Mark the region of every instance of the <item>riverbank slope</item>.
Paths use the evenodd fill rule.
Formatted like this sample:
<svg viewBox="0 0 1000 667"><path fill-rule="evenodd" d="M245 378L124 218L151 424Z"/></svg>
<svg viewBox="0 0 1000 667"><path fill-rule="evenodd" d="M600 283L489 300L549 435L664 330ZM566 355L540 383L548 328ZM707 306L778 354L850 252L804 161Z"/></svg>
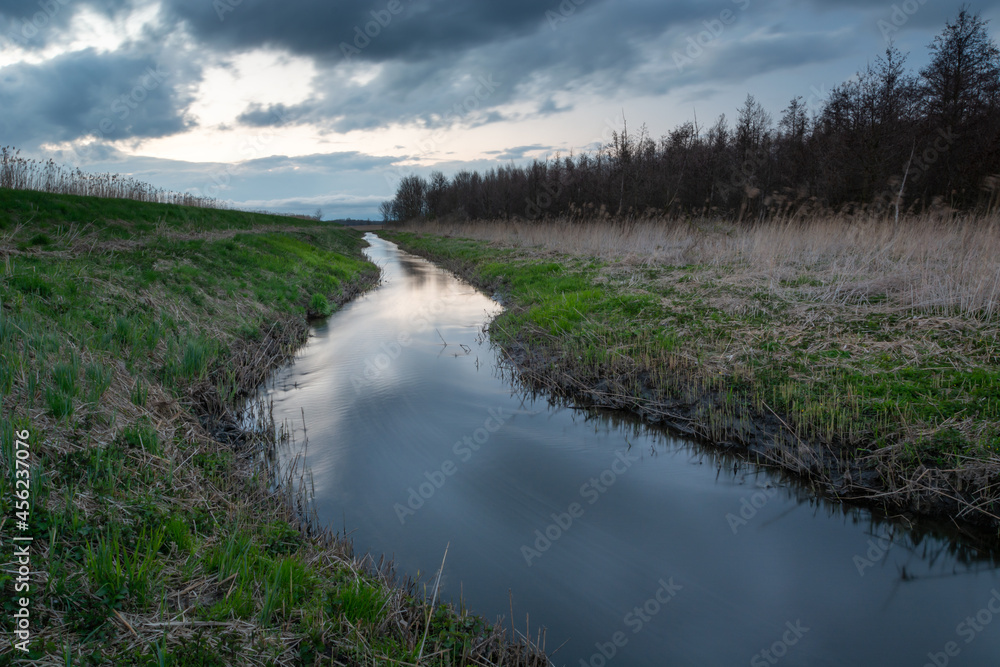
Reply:
<svg viewBox="0 0 1000 667"><path fill-rule="evenodd" d="M529 384L584 404L624 409L814 481L821 492L838 499L876 504L888 511L947 517L983 528L994 537L1000 522L1000 327L997 306L997 220L940 223L925 218L897 227L874 221L824 220L741 227L712 223L419 223L380 235L452 269L482 289L502 292L507 310L491 324L491 335Z"/></svg>
<svg viewBox="0 0 1000 667"><path fill-rule="evenodd" d="M378 269L363 258L361 233L317 222L277 216L0 189L0 399L0 528L3 552L0 664L22 658L69 664L251 665L415 663L422 651L422 664L546 664L479 619L441 604L432 610L415 586L397 583L388 565L352 555L349 544L302 522L300 499L273 492L275 470L261 463L277 447L267 405L258 405L246 422L237 409L275 366L286 361L308 337L308 319L323 317L378 280ZM20 652L17 619L21 598L27 599L27 652ZM26 579L18 580L14 538L29 545Z"/></svg>

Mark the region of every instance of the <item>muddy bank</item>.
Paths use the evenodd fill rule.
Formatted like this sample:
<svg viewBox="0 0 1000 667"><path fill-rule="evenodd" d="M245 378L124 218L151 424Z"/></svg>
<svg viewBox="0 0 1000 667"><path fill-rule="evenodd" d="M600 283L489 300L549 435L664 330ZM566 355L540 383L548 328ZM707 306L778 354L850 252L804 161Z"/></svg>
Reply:
<svg viewBox="0 0 1000 667"><path fill-rule="evenodd" d="M559 337L518 328L502 315L491 323L491 336L526 386L576 405L630 411L653 425L664 426L757 463L782 469L804 481L817 493L837 501L865 505L880 513L929 520L959 527L982 547L995 548L1000 521L996 492L1000 469L994 460L968 461L960 467L905 464L902 444L865 452L835 437L824 443L799 437L786 415L781 415L763 401L753 399L744 386L720 389L700 381L694 364L681 361L667 369L646 366L624 357L595 365L569 355ZM430 258L488 293L499 296L509 313L527 312L530 308L509 290L503 277L483 277L481 263L458 253L436 252L423 245L408 243L406 237L390 233L386 236L411 252Z"/></svg>
<svg viewBox="0 0 1000 667"><path fill-rule="evenodd" d="M515 342L499 346L526 386L579 406L628 411L650 424L663 427L763 465L781 468L806 480L816 493L834 500L868 505L886 514L904 513L941 519L957 518L980 530L993 530L998 524L996 517L972 508L978 502L976 477L926 468L919 472L917 485L911 480L897 480L895 489L889 483L892 473L876 461L851 459L848 451L825 445L810 444L799 439L777 414L755 411L746 406L736 410L717 391L700 391L693 386L686 389L651 382L648 371L637 369L620 370L614 375L589 375L566 363L557 351ZM985 533L981 538L988 541L994 537ZM989 478L978 480L983 487Z"/></svg>
<svg viewBox="0 0 1000 667"><path fill-rule="evenodd" d="M217 441L237 449L249 440L248 434L242 425L239 412L245 400L255 394L273 370L291 361L298 350L308 341L310 323L324 318L308 311L305 317L288 315L273 322L253 337L239 339L232 345L229 358L211 370L206 378L188 388L187 392L194 411L201 423ZM372 269L358 274L342 284L332 303L336 310L365 292L376 287L381 279L377 267ZM232 378L232 394L223 397L218 390L228 378Z"/></svg>

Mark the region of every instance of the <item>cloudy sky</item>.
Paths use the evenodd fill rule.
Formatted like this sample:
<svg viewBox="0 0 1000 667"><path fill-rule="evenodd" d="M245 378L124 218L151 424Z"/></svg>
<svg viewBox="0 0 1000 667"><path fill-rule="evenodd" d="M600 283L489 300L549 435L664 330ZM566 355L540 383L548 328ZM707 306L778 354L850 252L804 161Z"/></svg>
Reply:
<svg viewBox="0 0 1000 667"><path fill-rule="evenodd" d="M126 173L167 188L219 197L246 207L301 213L322 209L325 217L377 217L378 203L391 196L401 175L469 169L592 150L627 118L630 130L645 122L654 138L693 118L706 128L723 112L731 119L749 91L776 116L797 95L817 110L830 90L883 52L890 37L918 70L927 62L927 46L963 4L955 1L777 0L233 0L0 0L0 143L88 170ZM970 2L969 7L991 21L993 37L1000 38L1000 0Z"/></svg>

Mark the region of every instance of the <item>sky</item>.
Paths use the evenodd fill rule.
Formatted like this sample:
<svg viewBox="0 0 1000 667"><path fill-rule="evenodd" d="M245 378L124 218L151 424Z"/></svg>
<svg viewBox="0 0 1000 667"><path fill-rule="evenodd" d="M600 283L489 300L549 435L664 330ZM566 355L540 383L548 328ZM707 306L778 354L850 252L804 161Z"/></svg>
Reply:
<svg viewBox="0 0 1000 667"><path fill-rule="evenodd" d="M964 3L938 0L872 1L856 0L676 0L0 0L0 145L15 145L26 155L94 171L124 173L164 188L218 198L242 208L337 218L378 218L378 204L391 197L403 175L478 169L593 151L627 123L630 133L644 123L655 139L690 119L706 130L723 112L731 121L750 92L776 117L798 95L816 112L831 90L881 55L891 39L916 71L928 63L927 47ZM1000 0L966 3L989 22L990 33L1000 43Z"/></svg>

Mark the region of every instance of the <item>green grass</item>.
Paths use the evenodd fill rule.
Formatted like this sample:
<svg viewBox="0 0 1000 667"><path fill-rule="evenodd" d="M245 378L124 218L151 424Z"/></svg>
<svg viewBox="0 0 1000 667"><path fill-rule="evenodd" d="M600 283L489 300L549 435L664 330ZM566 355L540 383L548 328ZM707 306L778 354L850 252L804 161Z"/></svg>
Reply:
<svg viewBox="0 0 1000 667"><path fill-rule="evenodd" d="M160 451L158 433L151 425L147 424L138 423L124 429L120 436L120 441L125 448L137 449L150 452L157 455Z"/></svg>
<svg viewBox="0 0 1000 667"><path fill-rule="evenodd" d="M49 413L57 419L71 416L74 411L74 404L72 396L67 395L54 388L49 387L45 389L45 398Z"/></svg>
<svg viewBox="0 0 1000 667"><path fill-rule="evenodd" d="M308 227L322 225L308 220L261 214L248 214L240 211L179 206L165 204L143 203L122 199L107 199L68 195L57 195L41 192L0 189L0 209L5 215L0 221L0 232L18 223L56 223L50 226L38 227L23 237L22 243L35 244L32 239L43 237L50 239L47 244L57 248L66 245L68 234L92 224L94 234L101 239L127 239L136 235L147 236L163 229L182 231L198 230L247 229L259 224Z"/></svg>
<svg viewBox="0 0 1000 667"><path fill-rule="evenodd" d="M377 600L394 600L394 615L422 634L423 602L349 560L345 546L302 535L283 499L268 492L269 478L247 454L206 438L204 427L220 406L238 406L274 363L286 360L305 339L307 315L327 314L378 275L361 254L361 234L311 220L0 189L0 401L0 516L13 517L17 431L30 430L32 480L28 500L35 566L49 575L31 590L34 636L27 659L75 664L154 664L175 665L309 663L324 655L369 665L384 658L412 661L414 643L397 624L369 623L360 636L349 618L370 618L361 601L333 604L370 589ZM165 631L147 621L169 621L182 617L198 621L251 623L253 633L211 626L212 632ZM13 575L7 570L0 577L8 608L13 602ZM0 617L0 632L12 637L11 608ZM9 545L15 522L7 520L0 536ZM143 619L130 632L122 618ZM433 632L428 646L441 643Z"/></svg>
<svg viewBox="0 0 1000 667"><path fill-rule="evenodd" d="M89 364L86 369L85 376L89 389L88 399L92 402L98 402L111 385L113 377L112 371L109 367L99 364Z"/></svg>
<svg viewBox="0 0 1000 667"><path fill-rule="evenodd" d="M309 305L310 314L319 317L328 317L332 312L332 308L325 296L317 293L312 296Z"/></svg>
<svg viewBox="0 0 1000 667"><path fill-rule="evenodd" d="M384 591L378 587L359 579L354 584L342 587L330 601L331 607L344 615L352 624L361 624L374 625L378 623L384 618L387 607L387 602Z"/></svg>
<svg viewBox="0 0 1000 667"><path fill-rule="evenodd" d="M143 529L134 545L124 543L121 535L112 527L107 533L97 535L96 541L86 546L85 570L94 588L94 595L104 602L108 609L145 609L154 597L157 587L162 585L158 577L166 565L158 555L163 542L163 529Z"/></svg>

